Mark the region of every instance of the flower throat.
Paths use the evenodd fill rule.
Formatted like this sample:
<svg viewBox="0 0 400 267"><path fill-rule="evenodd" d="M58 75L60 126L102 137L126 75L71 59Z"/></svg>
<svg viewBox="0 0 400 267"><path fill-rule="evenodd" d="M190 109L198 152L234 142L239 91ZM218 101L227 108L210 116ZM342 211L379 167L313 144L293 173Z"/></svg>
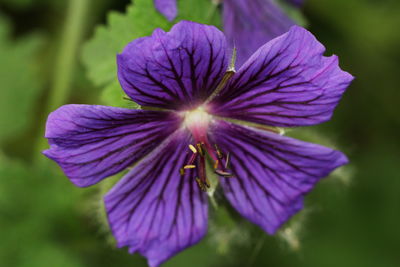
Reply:
<svg viewBox="0 0 400 267"><path fill-rule="evenodd" d="M230 177L234 176L229 171L230 157L229 153L224 154L215 143L213 146L208 140L207 133L211 117L202 106L197 108L197 109L185 112L184 124L190 131L195 141L195 144L190 144L189 148L192 154L187 163L180 170L180 174L184 175L186 170L197 169L198 178L196 176L196 181L199 187L202 191L206 191L211 186L206 174L206 152L214 162L213 167L215 173L224 177Z"/></svg>

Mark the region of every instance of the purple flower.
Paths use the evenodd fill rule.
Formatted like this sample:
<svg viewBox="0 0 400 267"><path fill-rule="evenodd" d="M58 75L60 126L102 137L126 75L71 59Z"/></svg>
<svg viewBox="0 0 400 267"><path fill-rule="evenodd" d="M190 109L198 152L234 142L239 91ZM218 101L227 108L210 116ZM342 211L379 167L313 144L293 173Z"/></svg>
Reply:
<svg viewBox="0 0 400 267"><path fill-rule="evenodd" d="M280 135L275 127L292 127L313 125L329 120L344 91L353 77L339 68L337 56L323 57L324 47L305 29L295 26L287 33L260 47L235 74L230 65L226 38L216 27L183 21L167 32L157 29L152 36L131 41L117 58L119 79L125 94L147 109L135 110L112 107L83 105L66 105L49 114L45 133L51 146L44 154L57 162L72 182L81 187L89 186L128 167L134 166L104 198L110 225L119 247L128 246L131 253L138 252L147 257L150 266L157 266L178 252L198 242L207 232L207 190L210 184L205 171L206 153L214 162L214 168L226 197L241 215L271 234L303 207L303 196L312 189L316 182L336 168L348 162L341 152Z"/></svg>
<svg viewBox="0 0 400 267"><path fill-rule="evenodd" d="M154 4L157 10L161 13L170 21L174 20L176 18L177 14L177 5L176 0L154 0Z"/></svg>
<svg viewBox="0 0 400 267"><path fill-rule="evenodd" d="M237 62L239 66L261 46L272 39L288 31L291 26L295 24L276 3L274 0L224 0L223 13L223 19L224 31L227 37L230 46L234 46L238 49ZM300 6L303 1L301 0L287 0L285 1L296 6Z"/></svg>

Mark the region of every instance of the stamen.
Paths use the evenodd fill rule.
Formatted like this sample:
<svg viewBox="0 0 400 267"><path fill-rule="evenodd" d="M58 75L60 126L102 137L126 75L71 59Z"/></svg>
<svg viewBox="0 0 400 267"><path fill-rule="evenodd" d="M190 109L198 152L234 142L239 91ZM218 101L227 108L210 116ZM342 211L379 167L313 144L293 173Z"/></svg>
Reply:
<svg viewBox="0 0 400 267"><path fill-rule="evenodd" d="M200 189L204 192L208 191L207 190L207 189L202 181L197 177L195 179Z"/></svg>
<svg viewBox="0 0 400 267"><path fill-rule="evenodd" d="M187 169L191 169L196 168L196 165L186 165L182 168Z"/></svg>
<svg viewBox="0 0 400 267"><path fill-rule="evenodd" d="M225 169L229 169L230 167L229 168L230 164L230 153L227 153L225 164Z"/></svg>
<svg viewBox="0 0 400 267"><path fill-rule="evenodd" d="M200 155L200 156L204 157L204 153L202 145L202 143L198 143L197 145L198 151Z"/></svg>
<svg viewBox="0 0 400 267"><path fill-rule="evenodd" d="M197 153L197 151L195 147L191 144L190 143L189 147L191 151L195 154Z"/></svg>
<svg viewBox="0 0 400 267"><path fill-rule="evenodd" d="M221 151L220 151L218 146L217 145L216 143L215 145L214 145L216 150L217 156L220 160L221 159L223 158L223 155Z"/></svg>
<svg viewBox="0 0 400 267"><path fill-rule="evenodd" d="M179 170L182 177L187 169L197 169L198 177L195 178L197 184L202 191L207 192L208 188L212 188L210 182L206 174L206 163L205 152L207 151L211 158L214 162L214 171L217 175L228 178L235 176L229 172L230 158L230 154L228 153L224 154L219 148L217 144L214 144L214 146L207 142L199 142L194 145L188 145L189 149L193 152L190 157L188 162Z"/></svg>
<svg viewBox="0 0 400 267"><path fill-rule="evenodd" d="M199 168L198 173L199 177L203 183L204 183L204 182L206 178L206 171L205 160L205 156L204 158L203 156L199 158L198 162Z"/></svg>
<svg viewBox="0 0 400 267"><path fill-rule="evenodd" d="M222 170L220 169L216 169L215 172L217 174L224 177L228 178L233 177L233 174L230 173Z"/></svg>
<svg viewBox="0 0 400 267"><path fill-rule="evenodd" d="M214 169L217 169L218 167L219 162L217 159L214 164Z"/></svg>

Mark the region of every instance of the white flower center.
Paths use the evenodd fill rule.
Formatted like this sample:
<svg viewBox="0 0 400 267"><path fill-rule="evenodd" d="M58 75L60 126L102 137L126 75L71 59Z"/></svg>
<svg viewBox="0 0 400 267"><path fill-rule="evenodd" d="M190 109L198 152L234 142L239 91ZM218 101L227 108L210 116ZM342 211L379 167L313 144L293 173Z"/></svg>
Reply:
<svg viewBox="0 0 400 267"><path fill-rule="evenodd" d="M209 124L211 120L212 116L208 113L204 107L201 106L197 108L196 109L184 112L184 126L188 128L188 129L192 134L196 142L206 142L207 140L207 135Z"/></svg>
<svg viewBox="0 0 400 267"><path fill-rule="evenodd" d="M205 131L208 127L208 125L211 119L211 117L202 106L190 111L186 111L184 115L184 125L190 129L197 128L203 128Z"/></svg>

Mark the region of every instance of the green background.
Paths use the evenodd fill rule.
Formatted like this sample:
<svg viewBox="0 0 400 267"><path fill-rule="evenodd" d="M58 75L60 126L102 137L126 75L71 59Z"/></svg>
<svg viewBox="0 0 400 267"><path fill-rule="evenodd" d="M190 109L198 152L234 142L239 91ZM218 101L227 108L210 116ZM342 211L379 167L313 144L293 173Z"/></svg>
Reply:
<svg viewBox="0 0 400 267"><path fill-rule="evenodd" d="M115 54L131 39L148 34L155 26L167 28L171 25L155 12L150 0L136 0L136 6L126 9L130 0L72 0L68 1L36 0L0 0L0 266L97 266L146 266L146 260L139 255L130 255L123 249L115 249L102 213L101 198L110 182L84 189L74 187L53 163L39 152L47 146L42 133L48 112L65 103L83 103L128 106L133 104L123 100L115 74ZM324 144L334 144L349 156L351 164L320 183L307 198L306 209L297 216L275 237L268 236L256 227L237 216L231 216L222 203L217 210L210 210L210 230L204 241L173 258L164 266L264 266L345 267L349 266L372 267L400 267L400 144L399 140L400 118L400 31L400 0L307 0L302 12L308 27L327 48L328 54L336 53L340 58L341 67L354 75L356 79L345 94L331 122L290 133L304 139ZM208 0L180 0L180 18L219 24L218 10L211 9Z"/></svg>

